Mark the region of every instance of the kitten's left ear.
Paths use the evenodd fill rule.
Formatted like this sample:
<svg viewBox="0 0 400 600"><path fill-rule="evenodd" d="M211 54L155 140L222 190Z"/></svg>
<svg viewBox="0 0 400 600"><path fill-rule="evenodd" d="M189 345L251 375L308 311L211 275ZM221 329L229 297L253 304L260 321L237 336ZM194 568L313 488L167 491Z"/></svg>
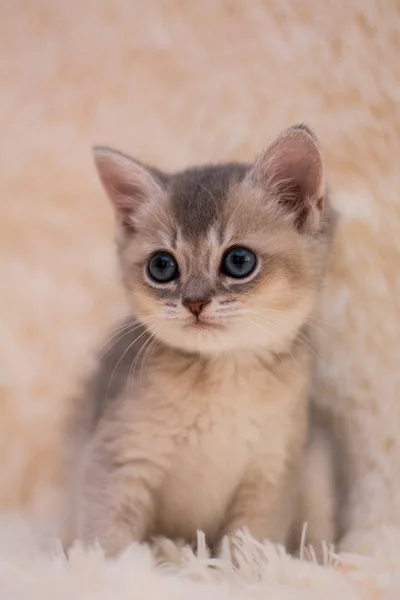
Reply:
<svg viewBox="0 0 400 600"><path fill-rule="evenodd" d="M287 129L273 142L257 160L247 176L247 181L265 189L272 197L283 211L293 215L296 227L300 230L315 229L320 221L324 203L325 185L325 178L323 161L318 142L311 130L305 125L297 125Z"/></svg>
<svg viewBox="0 0 400 600"><path fill-rule="evenodd" d="M134 217L140 206L152 199L161 199L165 194L162 183L147 168L136 161L112 149L103 147L95 147L93 151L96 167L101 181L114 209L117 222L128 233L134 231Z"/></svg>

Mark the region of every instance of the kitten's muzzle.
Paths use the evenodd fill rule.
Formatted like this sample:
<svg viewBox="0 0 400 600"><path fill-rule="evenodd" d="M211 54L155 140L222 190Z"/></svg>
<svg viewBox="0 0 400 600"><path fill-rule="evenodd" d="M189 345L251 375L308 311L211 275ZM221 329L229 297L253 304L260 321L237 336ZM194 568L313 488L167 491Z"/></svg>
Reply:
<svg viewBox="0 0 400 600"><path fill-rule="evenodd" d="M210 299L194 300L187 299L183 299L183 303L184 305L194 316L198 317L206 306L212 301Z"/></svg>

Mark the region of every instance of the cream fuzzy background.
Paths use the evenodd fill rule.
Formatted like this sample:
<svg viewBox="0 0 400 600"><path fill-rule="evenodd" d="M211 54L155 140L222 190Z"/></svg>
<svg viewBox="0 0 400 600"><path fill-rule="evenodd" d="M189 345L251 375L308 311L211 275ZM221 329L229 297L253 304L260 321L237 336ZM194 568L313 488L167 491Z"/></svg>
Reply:
<svg viewBox="0 0 400 600"><path fill-rule="evenodd" d="M103 336L105 327L126 310L115 272L112 213L94 173L90 148L93 143L109 144L166 169L216 159L251 159L283 128L302 119L312 125L322 141L336 206L343 215L322 315L332 326L321 335L320 397L334 410L350 486L344 512L346 528L355 532L380 526L385 520L400 525L400 96L400 4L395 0L186 0L68 0L1 0L0 39L0 316L0 508L25 509L36 514L56 514L58 483L57 456L60 429L70 394L94 344ZM348 547L363 545L348 538Z"/></svg>

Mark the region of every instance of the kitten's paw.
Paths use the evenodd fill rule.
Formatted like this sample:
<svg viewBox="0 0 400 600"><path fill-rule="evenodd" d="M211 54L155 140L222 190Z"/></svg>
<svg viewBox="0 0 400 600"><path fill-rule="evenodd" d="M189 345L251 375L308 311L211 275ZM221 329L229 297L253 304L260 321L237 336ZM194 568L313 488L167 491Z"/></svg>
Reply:
<svg viewBox="0 0 400 600"><path fill-rule="evenodd" d="M173 541L167 538L162 537L158 537L153 539L150 545L151 550L157 565L168 564L180 565L182 561L182 552L185 547L185 543L182 541Z"/></svg>
<svg viewBox="0 0 400 600"><path fill-rule="evenodd" d="M82 534L79 537L80 542L86 547L97 545L101 547L105 555L110 558L119 556L123 552L130 546L141 541L138 537L135 537L131 527L121 524L112 524L102 527L96 527L96 531L92 528L86 527Z"/></svg>

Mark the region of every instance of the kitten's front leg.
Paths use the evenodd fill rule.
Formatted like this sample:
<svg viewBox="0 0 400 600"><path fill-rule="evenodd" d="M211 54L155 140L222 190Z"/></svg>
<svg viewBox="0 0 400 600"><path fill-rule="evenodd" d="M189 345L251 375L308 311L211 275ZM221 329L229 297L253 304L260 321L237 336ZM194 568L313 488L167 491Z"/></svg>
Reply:
<svg viewBox="0 0 400 600"><path fill-rule="evenodd" d="M125 456L121 451L111 452L99 443L89 450L85 466L78 512L77 537L86 544L100 543L107 555L114 557L135 541L139 542L147 539L153 525L156 496L166 469L166 457L159 452L152 452L150 448L135 446L130 439L129 455ZM158 445L153 441L153 449Z"/></svg>
<svg viewBox="0 0 400 600"><path fill-rule="evenodd" d="M286 544L294 516L294 502L293 485L288 476L284 482L275 483L267 478L265 472L257 469L246 476L236 493L227 516L226 524L222 531L220 544L222 544L224 536L228 536L232 546L232 538L243 528L249 530L253 537L260 541L268 540L277 543Z"/></svg>

